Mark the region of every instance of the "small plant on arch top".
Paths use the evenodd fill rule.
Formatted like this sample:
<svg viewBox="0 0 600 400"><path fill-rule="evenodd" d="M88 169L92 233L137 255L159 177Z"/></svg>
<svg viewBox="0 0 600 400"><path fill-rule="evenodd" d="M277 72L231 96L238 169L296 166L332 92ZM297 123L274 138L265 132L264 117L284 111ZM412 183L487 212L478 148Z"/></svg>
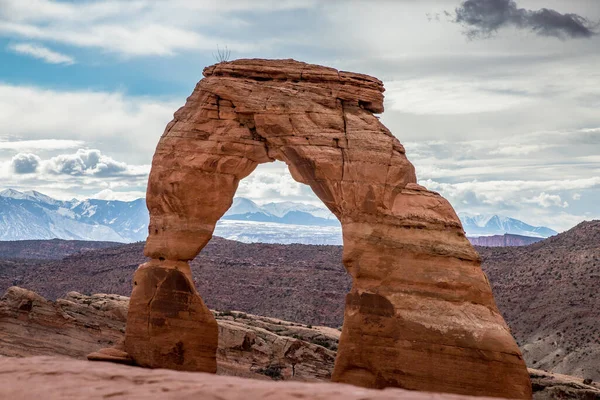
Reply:
<svg viewBox="0 0 600 400"><path fill-rule="evenodd" d="M215 58L218 63L227 62L229 61L231 54L231 52L226 45L224 49L219 48L218 44L217 46L217 52L212 54L214 58Z"/></svg>

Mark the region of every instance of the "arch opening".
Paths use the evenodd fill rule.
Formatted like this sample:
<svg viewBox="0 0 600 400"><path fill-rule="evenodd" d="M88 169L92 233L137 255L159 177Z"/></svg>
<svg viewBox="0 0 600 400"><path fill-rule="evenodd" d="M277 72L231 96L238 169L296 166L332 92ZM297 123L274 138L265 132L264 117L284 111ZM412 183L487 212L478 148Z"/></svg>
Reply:
<svg viewBox="0 0 600 400"><path fill-rule="evenodd" d="M344 299L352 281L341 264L341 227L337 218L322 206L316 207L299 201L321 202L307 185L297 183L292 193L288 190L293 179L284 164L277 166L277 162L267 165L274 167L272 172L261 175L261 165L240 183L232 206L217 223L214 235L246 243L229 243L244 266L231 271L230 282L222 274L217 274L215 284L203 281L198 290L209 306L217 310L233 310L310 325L323 325L335 328L341 327L343 322ZM227 245L219 239L213 237L194 260L196 264L214 241L220 244L214 248L224 256L221 249ZM272 182L278 178L280 185L267 185L265 189L250 190L249 186L257 182ZM325 226L326 231L319 239L303 240L302 232L313 235ZM302 246L313 244L331 244L327 241L335 241L336 246ZM328 290L328 296L316 296L318 290ZM313 214L328 218L327 212L336 224L324 218L315 218ZM225 293L236 293L235 296L218 296L221 290ZM224 229L219 226L223 221L232 223ZM266 237L261 235L263 225L268 233ZM307 219L308 223L298 222L298 217ZM306 258L305 250L316 258ZM250 231L259 232L249 236L243 234ZM275 291L274 296L270 295L269 290ZM298 208L309 212L297 212Z"/></svg>
<svg viewBox="0 0 600 400"><path fill-rule="evenodd" d="M227 212L241 179L248 176L259 164L279 160L286 163L294 180L307 184L341 223L343 234L343 262L354 283L346 298L344 323L332 380L376 388L392 386L420 390L515 398L531 398L529 378L519 350L496 307L490 287L480 267L479 257L467 240L454 210L445 199L417 184L415 172L400 143L373 113L383 112L383 84L376 78L288 60L238 60L209 67L184 107L177 111L157 146L148 185L147 202L151 217L145 254L153 259L136 271L127 324L125 349L139 365L211 372L216 370L217 325L192 284L188 262L209 242L217 221Z"/></svg>
<svg viewBox="0 0 600 400"><path fill-rule="evenodd" d="M215 236L247 243L256 243L326 245L342 245L341 225L338 219L316 196L310 187L294 180L284 162L275 161L271 163L260 164L249 176L240 181L232 205L217 223L214 233Z"/></svg>
<svg viewBox="0 0 600 400"><path fill-rule="evenodd" d="M331 230L338 233L337 244L341 244L341 226L315 226L313 214L335 218L323 207L307 185L295 183L283 163L278 169L274 162L260 165L247 177L240 181L232 206L217 223L213 237L190 264L198 292L215 315L219 328L219 348L217 352L218 372L258 378L271 371L281 380L330 380L343 319L345 298L352 280L342 266L341 246L316 246L293 244L305 241L323 243L332 239ZM290 339L270 342L273 338L240 329L239 323L252 325L256 322L252 315L260 316L260 327ZM312 201L321 207L308 206L304 201ZM285 245L265 241L291 243ZM327 222L324 217L316 223ZM230 238L236 242L221 239Z"/></svg>

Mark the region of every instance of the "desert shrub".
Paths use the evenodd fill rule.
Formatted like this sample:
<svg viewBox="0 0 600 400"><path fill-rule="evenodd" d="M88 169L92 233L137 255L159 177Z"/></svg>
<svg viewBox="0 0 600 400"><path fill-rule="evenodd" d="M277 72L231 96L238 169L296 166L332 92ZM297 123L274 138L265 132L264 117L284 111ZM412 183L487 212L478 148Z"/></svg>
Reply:
<svg viewBox="0 0 600 400"><path fill-rule="evenodd" d="M327 339L319 337L318 337L314 339L313 338L312 343L326 348L329 349L331 345Z"/></svg>
<svg viewBox="0 0 600 400"><path fill-rule="evenodd" d="M213 53L213 57L215 58L218 63L225 62L229 61L230 55L231 57L231 52L226 45L224 49L219 48L219 46L217 46L217 53Z"/></svg>
<svg viewBox="0 0 600 400"><path fill-rule="evenodd" d="M274 380L282 380L283 376L281 372L282 371L282 367L281 366L276 364L271 364L273 365L270 365L266 368L262 368L257 371L257 372L267 376Z"/></svg>

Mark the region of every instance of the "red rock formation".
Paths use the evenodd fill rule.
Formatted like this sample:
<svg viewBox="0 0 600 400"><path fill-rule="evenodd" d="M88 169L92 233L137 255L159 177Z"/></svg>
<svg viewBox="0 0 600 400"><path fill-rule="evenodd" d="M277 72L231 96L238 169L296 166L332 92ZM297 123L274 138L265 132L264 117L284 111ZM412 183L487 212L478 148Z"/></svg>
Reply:
<svg viewBox="0 0 600 400"><path fill-rule="evenodd" d="M347 298L344 325L332 380L371 388L398 387L417 390L530 399L531 387L525 364L508 328L497 309L478 256L466 238L457 215L445 199L417 184L414 168L407 159L403 146L373 114L383 112L383 84L376 78L288 60L239 60L206 67L203 79L166 128L155 153L147 191L150 222L145 254L154 260L141 266L135 276L124 348L140 365L214 372L218 327L191 283L188 264L209 241L216 223L230 206L240 180L249 175L258 164L278 160L286 162L295 180L307 184L342 223L344 243L343 263L354 281Z"/></svg>

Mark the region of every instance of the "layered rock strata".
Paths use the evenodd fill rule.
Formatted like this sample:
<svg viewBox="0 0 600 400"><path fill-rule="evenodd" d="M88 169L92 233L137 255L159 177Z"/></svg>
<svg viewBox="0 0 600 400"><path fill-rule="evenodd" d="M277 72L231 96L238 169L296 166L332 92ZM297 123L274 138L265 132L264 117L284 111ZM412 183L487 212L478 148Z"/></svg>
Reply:
<svg viewBox="0 0 600 400"><path fill-rule="evenodd" d="M238 60L208 67L186 104L176 112L160 140L153 159L147 192L150 222L145 254L153 260L141 266L135 276L124 348L139 365L209 372L214 372L218 330L215 321L194 288L187 263L209 242L216 223L230 206L240 180L249 175L258 164L279 160L285 162L295 180L307 184L342 223L344 244L343 262L354 283L346 299L346 312L332 380L373 388L396 387L424 391L434 391L513 398L531 398L531 387L525 364L508 328L495 305L490 286L480 267L480 259L466 238L457 215L445 199L417 184L414 168L406 157L404 148L374 114L383 112L383 84L377 78L289 60Z"/></svg>
<svg viewBox="0 0 600 400"><path fill-rule="evenodd" d="M0 299L0 356L22 357L44 355L58 355L79 358L85 358L87 354L102 347L115 345L123 341L128 303L128 298L123 296L102 294L86 296L76 292L70 292L65 297L52 302L33 292L19 287L10 287Z"/></svg>
<svg viewBox="0 0 600 400"><path fill-rule="evenodd" d="M109 294L96 294L88 296L72 291L55 302L47 300L35 293L18 287L10 287L0 299L0 356L25 357L49 355L84 359L87 354L89 359L132 364L132 360L123 352L113 348L104 349L98 352L103 346L119 344L123 342L129 297ZM214 312L218 323L219 337L217 356L217 374L222 375L231 375L259 379L293 380L298 381L322 381L331 379L335 355L340 332L333 328L313 326L309 328L305 325L238 312Z"/></svg>

